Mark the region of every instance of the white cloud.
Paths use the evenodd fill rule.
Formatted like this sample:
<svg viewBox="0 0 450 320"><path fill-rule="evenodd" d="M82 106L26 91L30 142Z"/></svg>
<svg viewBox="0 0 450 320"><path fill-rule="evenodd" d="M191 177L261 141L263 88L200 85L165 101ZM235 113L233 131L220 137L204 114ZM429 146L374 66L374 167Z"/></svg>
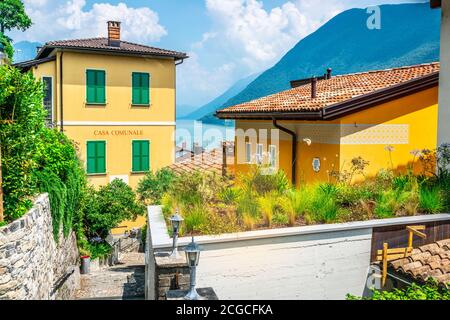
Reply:
<svg viewBox="0 0 450 320"><path fill-rule="evenodd" d="M227 44L236 48L237 52L241 51L243 62L253 69L261 69L261 67L266 67L272 63L297 42L301 37L306 35L310 30L310 26L308 20L292 2L286 2L282 6L276 7L269 11L265 10L262 1L252 0L230 0L226 1L218 0L206 0L206 6L210 14L218 25L217 28L221 32L221 36L227 40Z"/></svg>
<svg viewBox="0 0 450 320"><path fill-rule="evenodd" d="M131 41L137 41L144 43L159 41L163 36L167 35L166 29L159 24L159 18L157 13L146 7L138 8L132 8L123 3L112 5L108 3L94 3L90 9L86 9L86 0L72 0L63 2L56 0L24 0L26 10L33 22L33 26L24 33L18 32L14 32L12 36L16 41L25 40L44 42L50 40L73 38L80 38L106 36L107 32L106 21L111 20L117 20L122 22L122 38Z"/></svg>

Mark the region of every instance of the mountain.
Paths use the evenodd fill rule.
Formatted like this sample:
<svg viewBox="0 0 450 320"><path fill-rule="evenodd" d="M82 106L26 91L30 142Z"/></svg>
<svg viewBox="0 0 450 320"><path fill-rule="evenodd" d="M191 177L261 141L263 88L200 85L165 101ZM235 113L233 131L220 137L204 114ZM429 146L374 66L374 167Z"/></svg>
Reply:
<svg viewBox="0 0 450 320"><path fill-rule="evenodd" d="M209 114L212 114L225 103L231 98L235 96L247 87L247 85L257 78L259 74L254 74L238 81L224 93L210 102L184 117L184 119L192 119L196 120L200 119Z"/></svg>
<svg viewBox="0 0 450 320"><path fill-rule="evenodd" d="M378 69L383 69L425 63L439 60L440 36L440 10L430 10L429 3L415 4L385 5L380 6L381 12L381 30L368 30L367 25L368 13L363 9L353 9L343 12L332 19L315 32L304 38L274 66L263 73L241 92L226 102L222 107L234 105L245 102L264 96L289 89L291 80L323 75L328 67L333 68L333 75L352 73Z"/></svg>
<svg viewBox="0 0 450 320"><path fill-rule="evenodd" d="M22 42L14 43L13 46L15 50L14 55L14 63L16 63L34 59L36 55L37 51L37 47L42 46L42 44L38 42L20 41Z"/></svg>
<svg viewBox="0 0 450 320"><path fill-rule="evenodd" d="M198 106L187 105L177 104L176 109L176 113L177 119L182 119L193 112L198 109Z"/></svg>

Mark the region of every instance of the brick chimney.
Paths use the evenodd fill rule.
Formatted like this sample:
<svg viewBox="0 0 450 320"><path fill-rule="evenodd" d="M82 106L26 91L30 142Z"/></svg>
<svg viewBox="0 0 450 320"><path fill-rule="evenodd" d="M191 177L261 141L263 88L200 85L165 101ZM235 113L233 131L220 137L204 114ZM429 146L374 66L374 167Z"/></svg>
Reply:
<svg viewBox="0 0 450 320"><path fill-rule="evenodd" d="M108 45L114 47L120 47L120 38L121 22L115 21L109 21L107 22L108 26Z"/></svg>

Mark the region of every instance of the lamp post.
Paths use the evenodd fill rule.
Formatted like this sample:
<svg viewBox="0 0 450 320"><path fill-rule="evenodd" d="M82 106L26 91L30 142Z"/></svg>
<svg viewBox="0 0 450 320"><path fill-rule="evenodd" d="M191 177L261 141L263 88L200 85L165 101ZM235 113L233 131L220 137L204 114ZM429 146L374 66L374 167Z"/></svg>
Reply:
<svg viewBox="0 0 450 320"><path fill-rule="evenodd" d="M188 265L190 269L190 286L188 294L185 297L185 299L190 300L198 300L202 298L197 292L196 287L195 289L196 283L196 267L198 266L200 255L200 248L194 241L194 237L192 237L192 242L185 248L185 252Z"/></svg>
<svg viewBox="0 0 450 320"><path fill-rule="evenodd" d="M177 209L175 213L170 219L171 225L172 225L173 235L173 245L172 252L170 256L170 258L175 259L179 258L180 256L178 252L177 244L179 231L181 224L184 220L179 214L178 209Z"/></svg>

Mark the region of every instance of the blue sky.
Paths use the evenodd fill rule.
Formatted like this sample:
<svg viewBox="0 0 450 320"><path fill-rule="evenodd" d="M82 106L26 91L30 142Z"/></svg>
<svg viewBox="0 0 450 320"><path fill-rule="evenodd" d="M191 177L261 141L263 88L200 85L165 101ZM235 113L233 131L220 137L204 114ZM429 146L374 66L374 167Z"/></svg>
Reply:
<svg viewBox="0 0 450 320"><path fill-rule="evenodd" d="M106 21L110 19L122 21L122 39L169 49L187 52L191 58L178 68L177 79L177 98L179 104L195 105L199 106L218 96L238 80L251 74L263 71L275 63L301 39L315 30L338 13L351 8L390 3L424 2L424 0L224 0L132 0L126 1L104 0L24 0L27 11L35 24L24 33L14 31L9 35L17 42L23 40L45 42L50 40L104 36L106 32Z"/></svg>

